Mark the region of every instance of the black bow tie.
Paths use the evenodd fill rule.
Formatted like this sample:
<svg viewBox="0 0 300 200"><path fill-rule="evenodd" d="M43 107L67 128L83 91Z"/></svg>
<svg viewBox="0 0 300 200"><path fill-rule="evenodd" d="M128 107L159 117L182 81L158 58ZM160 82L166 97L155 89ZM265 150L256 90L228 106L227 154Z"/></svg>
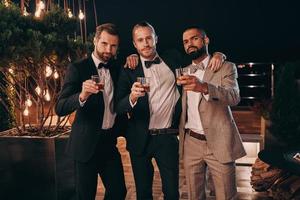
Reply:
<svg viewBox="0 0 300 200"><path fill-rule="evenodd" d="M98 70L99 69L103 67L107 69L109 69L110 66L109 63L105 63L107 64L100 62L98 66Z"/></svg>
<svg viewBox="0 0 300 200"><path fill-rule="evenodd" d="M160 58L158 57L157 56L154 60L150 61L145 61L144 63L146 68L148 68L153 64L160 64L161 62Z"/></svg>

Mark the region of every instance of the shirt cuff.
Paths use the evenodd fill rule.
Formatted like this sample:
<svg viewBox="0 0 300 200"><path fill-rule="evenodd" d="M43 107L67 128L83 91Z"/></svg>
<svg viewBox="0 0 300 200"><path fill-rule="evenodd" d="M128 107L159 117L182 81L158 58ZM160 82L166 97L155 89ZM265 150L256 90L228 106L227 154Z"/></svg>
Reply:
<svg viewBox="0 0 300 200"><path fill-rule="evenodd" d="M137 101L134 103L133 104L130 98L130 94L129 96L129 102L132 108L137 104Z"/></svg>
<svg viewBox="0 0 300 200"><path fill-rule="evenodd" d="M203 94L203 96L207 102L209 99L209 94Z"/></svg>
<svg viewBox="0 0 300 200"><path fill-rule="evenodd" d="M82 102L80 99L80 97L78 98L80 105L80 107L83 107L86 102L86 100Z"/></svg>

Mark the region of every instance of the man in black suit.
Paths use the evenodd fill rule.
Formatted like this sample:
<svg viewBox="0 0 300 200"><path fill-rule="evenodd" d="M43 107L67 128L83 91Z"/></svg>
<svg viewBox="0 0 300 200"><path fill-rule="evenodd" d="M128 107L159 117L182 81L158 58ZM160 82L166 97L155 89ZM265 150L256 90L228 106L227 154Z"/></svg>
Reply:
<svg viewBox="0 0 300 200"><path fill-rule="evenodd" d="M132 31L133 41L134 45L140 56L138 65L135 70L126 69L122 70L120 75L116 97L117 103L116 111L120 114L127 113L129 118L128 127L126 134L127 148L130 154L131 161L135 182L138 200L152 199L152 193L153 171L152 158L155 159L159 169L162 181L162 188L165 199L175 200L179 199L178 184L178 145L177 132L176 128L178 123L181 107L179 99L180 95L175 83L175 78L174 74L175 68L179 68L181 61L179 55L172 52L159 56L156 50L157 37L154 29L148 22L143 22L135 25ZM137 77L150 77L150 92L145 92L140 83L136 82Z"/></svg>
<svg viewBox="0 0 300 200"><path fill-rule="evenodd" d="M97 27L94 39L94 50L91 56L70 65L65 78L63 88L56 106L56 113L60 116L64 116L76 111L76 114L67 148L67 154L73 158L75 162L76 188L76 195L78 200L90 200L95 199L97 188L98 173L99 174L105 187L105 199L116 200L125 199L126 193L126 189L121 159L120 154L116 146L116 139L121 130L121 126L125 119L121 119L120 115L116 116L113 106L114 92L116 85L120 65L116 64L115 58L119 44L119 35L115 25L107 23ZM105 81L104 88L100 88L95 82L91 80L91 76L105 74Z"/></svg>

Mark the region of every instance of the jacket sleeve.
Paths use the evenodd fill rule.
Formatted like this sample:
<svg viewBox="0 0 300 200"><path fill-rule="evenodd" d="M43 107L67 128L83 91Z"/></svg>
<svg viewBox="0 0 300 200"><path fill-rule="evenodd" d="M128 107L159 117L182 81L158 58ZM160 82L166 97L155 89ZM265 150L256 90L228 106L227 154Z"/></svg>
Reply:
<svg viewBox="0 0 300 200"><path fill-rule="evenodd" d="M79 99L79 95L81 90L81 84L82 84L79 79L79 74L78 69L72 64L68 66L63 86L57 102L55 108L56 114L59 116L64 116L70 114L80 107Z"/></svg>
<svg viewBox="0 0 300 200"><path fill-rule="evenodd" d="M218 86L208 83L209 98L208 101L218 101L224 105L233 106L237 105L240 101L240 95L239 88L237 80L238 76L237 70L235 64L228 62L226 62L222 67L220 71L221 75L221 84L222 85Z"/></svg>
<svg viewBox="0 0 300 200"><path fill-rule="evenodd" d="M116 108L116 112L117 114L121 114L130 113L132 109L132 108L129 101L129 96L131 92L132 82L131 84L130 79L128 73L127 74L126 69L121 69L121 70L118 81L118 85L116 93L116 104L115 102Z"/></svg>

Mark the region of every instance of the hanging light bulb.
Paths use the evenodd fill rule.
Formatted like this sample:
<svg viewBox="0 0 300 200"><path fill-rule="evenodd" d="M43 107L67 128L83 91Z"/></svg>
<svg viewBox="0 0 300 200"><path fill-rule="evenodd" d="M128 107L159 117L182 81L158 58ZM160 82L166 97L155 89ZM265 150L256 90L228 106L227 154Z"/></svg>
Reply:
<svg viewBox="0 0 300 200"><path fill-rule="evenodd" d="M73 17L73 15L71 11L72 10L68 8L68 17L71 18Z"/></svg>
<svg viewBox="0 0 300 200"><path fill-rule="evenodd" d="M51 97L48 89L47 88L46 93L44 97L46 101L50 101L51 99Z"/></svg>
<svg viewBox="0 0 300 200"><path fill-rule="evenodd" d="M36 10L35 15L35 17L39 18L41 14L41 10Z"/></svg>
<svg viewBox="0 0 300 200"><path fill-rule="evenodd" d="M24 7L23 15L26 16L30 15L29 14L27 11L26 7Z"/></svg>
<svg viewBox="0 0 300 200"><path fill-rule="evenodd" d="M39 18L41 15L42 10L46 9L45 8L45 5L43 1L40 1L37 5L35 15L35 17Z"/></svg>
<svg viewBox="0 0 300 200"><path fill-rule="evenodd" d="M15 71L11 68L9 68L8 72L9 70L9 73L13 74L14 72Z"/></svg>
<svg viewBox="0 0 300 200"><path fill-rule="evenodd" d="M81 11L83 10L79 10L79 15L78 16L80 20L83 20L85 16L83 12Z"/></svg>
<svg viewBox="0 0 300 200"><path fill-rule="evenodd" d="M45 3L42 1L40 1L38 5L38 6L40 10L44 10L45 8Z"/></svg>
<svg viewBox="0 0 300 200"><path fill-rule="evenodd" d="M31 107L32 105L32 100L30 98L29 96L25 102L26 107Z"/></svg>
<svg viewBox="0 0 300 200"><path fill-rule="evenodd" d="M53 76L56 80L57 79L59 78L59 75L57 71L55 69Z"/></svg>
<svg viewBox="0 0 300 200"><path fill-rule="evenodd" d="M10 4L8 0L4 0L4 3L5 7L9 7Z"/></svg>
<svg viewBox="0 0 300 200"><path fill-rule="evenodd" d="M38 85L35 89L35 91L39 96L41 93L41 89Z"/></svg>
<svg viewBox="0 0 300 200"><path fill-rule="evenodd" d="M23 113L24 116L28 116L29 114L29 110L27 106L26 106L23 112Z"/></svg>
<svg viewBox="0 0 300 200"><path fill-rule="evenodd" d="M47 65L45 69L45 75L46 77L50 77L51 76L53 71L51 67L48 65Z"/></svg>

